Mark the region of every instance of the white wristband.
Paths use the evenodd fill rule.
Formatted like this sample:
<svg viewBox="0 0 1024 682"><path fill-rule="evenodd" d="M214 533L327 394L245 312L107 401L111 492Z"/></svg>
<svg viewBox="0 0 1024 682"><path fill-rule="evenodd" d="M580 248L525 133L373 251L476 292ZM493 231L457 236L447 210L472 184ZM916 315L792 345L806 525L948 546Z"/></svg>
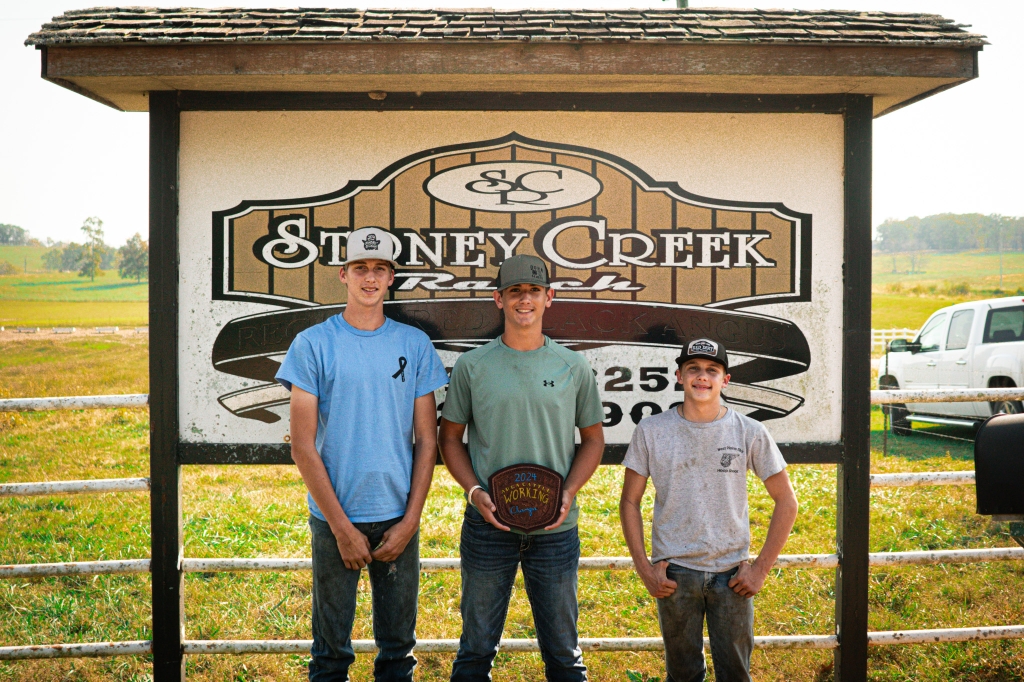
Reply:
<svg viewBox="0 0 1024 682"><path fill-rule="evenodd" d="M471 487L467 493L467 499L468 503L476 508L476 506L472 500L472 496L476 489L484 490L482 486L478 484Z"/></svg>

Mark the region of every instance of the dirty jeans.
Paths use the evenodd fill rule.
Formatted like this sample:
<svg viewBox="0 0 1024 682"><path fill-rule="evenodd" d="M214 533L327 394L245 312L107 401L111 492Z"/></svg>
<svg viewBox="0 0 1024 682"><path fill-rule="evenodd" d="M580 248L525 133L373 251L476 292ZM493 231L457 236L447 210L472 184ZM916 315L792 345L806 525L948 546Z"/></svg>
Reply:
<svg viewBox="0 0 1024 682"><path fill-rule="evenodd" d="M313 585L312 590L312 659L309 665L310 682L347 681L349 667L355 659L350 636L355 615L357 588L361 571L346 569L329 523L310 516L309 524L312 532ZM374 663L374 680L385 682L412 680L416 661L412 653L415 641L419 572L418 531L395 562L387 563L374 561L367 566L371 584L373 633L379 652ZM378 546L386 530L402 519L398 518L386 521L354 524L357 529L367 536L371 547Z"/></svg>
<svg viewBox="0 0 1024 682"><path fill-rule="evenodd" d="M727 586L738 567L722 573L704 572L670 564L667 573L668 578L678 583L673 595L657 600L659 622L665 643L665 658L668 682L702 682L705 677L705 662L703 650L703 623L706 614L715 679L719 682L750 682L749 668L753 644L753 599L741 596Z"/></svg>
<svg viewBox="0 0 1024 682"><path fill-rule="evenodd" d="M554 682L582 682L588 679L578 642L577 624L578 616L577 591L580 547L577 529L542 535L522 535L498 529L486 522L475 508L468 506L463 522L460 545L462 581L461 609L463 630L451 677L452 682L482 682L491 679L491 668L503 630L518 566L522 565L525 588L531 607L547 680Z"/></svg>

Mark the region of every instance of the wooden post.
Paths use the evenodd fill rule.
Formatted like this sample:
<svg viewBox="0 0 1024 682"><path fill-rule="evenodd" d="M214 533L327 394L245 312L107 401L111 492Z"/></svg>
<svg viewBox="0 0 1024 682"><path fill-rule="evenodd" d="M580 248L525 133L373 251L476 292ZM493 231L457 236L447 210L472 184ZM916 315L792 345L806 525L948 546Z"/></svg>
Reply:
<svg viewBox="0 0 1024 682"><path fill-rule="evenodd" d="M184 681L183 639L184 635L183 580L180 564L182 552L182 531L180 465L177 460L178 434L178 179L179 111L176 92L151 92L149 113L150 129L150 192L149 203L150 273L149 277L150 373L150 421L151 542L153 669L153 682Z"/></svg>
<svg viewBox="0 0 1024 682"><path fill-rule="evenodd" d="M864 682L867 670L868 588L869 571L868 560L870 509L870 386L871 274L872 103L871 96L848 95L845 118L843 365L842 387L843 453L837 469L837 551L839 558L836 581L836 623L839 645L835 654L835 681L840 682Z"/></svg>

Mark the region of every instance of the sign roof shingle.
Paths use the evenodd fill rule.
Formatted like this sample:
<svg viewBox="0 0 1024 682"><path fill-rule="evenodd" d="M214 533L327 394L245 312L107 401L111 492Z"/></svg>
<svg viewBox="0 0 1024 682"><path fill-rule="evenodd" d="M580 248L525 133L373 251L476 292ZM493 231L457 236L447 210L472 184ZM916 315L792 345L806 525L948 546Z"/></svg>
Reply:
<svg viewBox="0 0 1024 682"><path fill-rule="evenodd" d="M985 45L984 36L967 31L964 26L934 14L849 11L754 10L705 8L614 11L578 10L501 10L479 9L449 10L261 9L223 8L211 9L112 8L108 7L66 11L29 36L25 44L38 46L194 43L396 41L559 41L582 42L650 41L685 43L766 43L931 46L974 48Z"/></svg>

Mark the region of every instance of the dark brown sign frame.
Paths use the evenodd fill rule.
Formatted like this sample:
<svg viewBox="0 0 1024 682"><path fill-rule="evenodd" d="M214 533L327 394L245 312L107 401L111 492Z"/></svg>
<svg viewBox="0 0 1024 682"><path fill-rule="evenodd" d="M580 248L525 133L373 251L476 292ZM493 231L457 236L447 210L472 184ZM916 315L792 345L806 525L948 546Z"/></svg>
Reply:
<svg viewBox="0 0 1024 682"><path fill-rule="evenodd" d="M446 93L423 98L413 93L389 93L385 100L372 100L363 93L315 93L154 91L149 94L150 128L150 364L153 669L156 682L184 679L182 537L181 466L189 464L291 464L289 445L209 445L180 443L178 425L178 160L181 111L264 110L479 110L558 111L652 111L736 113L827 113L843 115L845 135L842 442L838 444L804 444L782 448L788 462L837 463L837 527L836 626L839 645L835 653L835 679L844 682L866 679L867 654L870 422L871 155L873 98L865 95L763 95L576 93L529 93L521 95L465 92ZM606 449L604 463L621 463L623 447Z"/></svg>

